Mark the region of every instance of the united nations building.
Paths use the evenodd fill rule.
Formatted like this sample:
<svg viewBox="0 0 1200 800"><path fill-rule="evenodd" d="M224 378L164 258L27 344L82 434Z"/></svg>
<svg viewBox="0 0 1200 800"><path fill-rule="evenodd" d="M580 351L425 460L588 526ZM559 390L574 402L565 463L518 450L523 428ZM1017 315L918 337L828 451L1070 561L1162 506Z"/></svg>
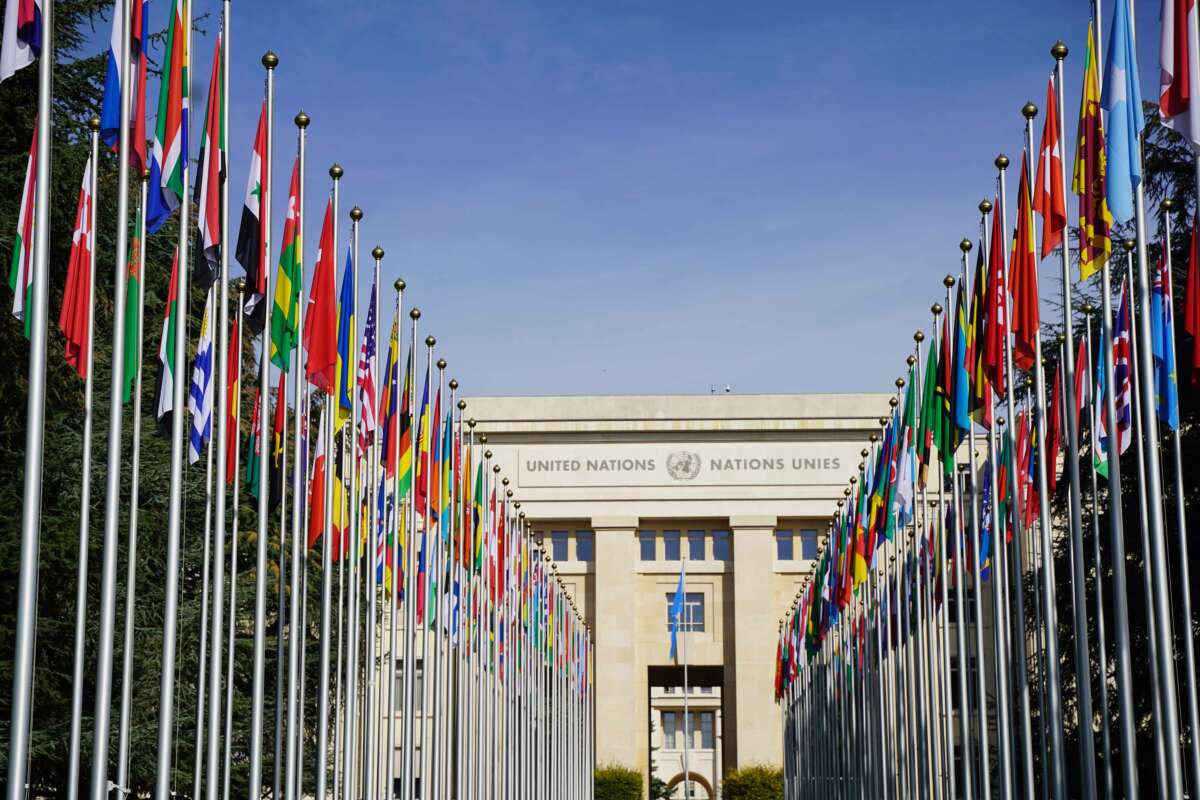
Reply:
<svg viewBox="0 0 1200 800"><path fill-rule="evenodd" d="M684 740L694 798L718 798L723 773L752 763L780 765L782 753L781 715L772 698L778 622L809 571L833 510L869 436L888 409L888 395L813 395L736 396L468 397L468 415L476 420L475 435L482 434L564 583L595 634L596 762L627 766L666 782L682 798ZM682 569L686 569L684 628L680 649L686 648L689 724L685 724L683 652L671 659L668 611Z"/></svg>

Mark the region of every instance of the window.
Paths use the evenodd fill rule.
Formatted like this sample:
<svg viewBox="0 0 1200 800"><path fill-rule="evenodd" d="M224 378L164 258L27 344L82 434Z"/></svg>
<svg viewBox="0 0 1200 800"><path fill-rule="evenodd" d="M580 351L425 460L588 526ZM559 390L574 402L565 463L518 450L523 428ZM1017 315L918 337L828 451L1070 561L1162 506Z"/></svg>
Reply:
<svg viewBox="0 0 1200 800"><path fill-rule="evenodd" d="M641 561L654 561L656 558L656 544L655 540L656 534L652 531L640 531L638 535Z"/></svg>
<svg viewBox="0 0 1200 800"><path fill-rule="evenodd" d="M677 561L681 560L680 545L680 531L664 531L662 535L664 543L664 560L669 561Z"/></svg>
<svg viewBox="0 0 1200 800"><path fill-rule="evenodd" d="M594 531L577 531L575 535L576 539L576 557L578 561L585 562L589 562L594 561Z"/></svg>
<svg viewBox="0 0 1200 800"><path fill-rule="evenodd" d="M731 561L730 534L729 530L716 530L712 532L713 547L713 559L719 561Z"/></svg>
<svg viewBox="0 0 1200 800"><path fill-rule="evenodd" d="M705 531L689 531L687 535L688 543L688 559L695 561L705 561Z"/></svg>
<svg viewBox="0 0 1200 800"><path fill-rule="evenodd" d="M700 715L701 737L700 749L714 749L714 712L702 712Z"/></svg>
<svg viewBox="0 0 1200 800"><path fill-rule="evenodd" d="M705 631L704 606L704 594L699 592L685 592L683 613L679 626L679 631L701 632ZM672 609L675 593L671 592L666 595L667 629L669 633L672 626Z"/></svg>
<svg viewBox="0 0 1200 800"><path fill-rule="evenodd" d="M800 555L801 559L808 560L814 560L817 556L817 531L813 529L800 530L800 538L801 542Z"/></svg>
<svg viewBox="0 0 1200 800"><path fill-rule="evenodd" d="M676 716L675 712L665 711L662 714L663 729L662 748L672 750L677 748L676 733Z"/></svg>
<svg viewBox="0 0 1200 800"><path fill-rule="evenodd" d="M790 561L794 560L793 534L791 530L779 530L775 532L776 544L776 559L782 561Z"/></svg>
<svg viewBox="0 0 1200 800"><path fill-rule="evenodd" d="M396 666L395 689L394 695L395 699L395 711L403 714L405 698L403 659L396 659ZM414 677L414 707L417 712L421 712L423 708L424 695L423 688L423 663L421 659L415 659L416 673Z"/></svg>
<svg viewBox="0 0 1200 800"><path fill-rule="evenodd" d="M553 531L551 534L551 558L557 562L564 562L568 560L569 555L568 542L569 544L568 532L564 531Z"/></svg>
<svg viewBox="0 0 1200 800"><path fill-rule="evenodd" d="M713 694L713 686L704 686L700 687L701 694L706 694L710 695Z"/></svg>

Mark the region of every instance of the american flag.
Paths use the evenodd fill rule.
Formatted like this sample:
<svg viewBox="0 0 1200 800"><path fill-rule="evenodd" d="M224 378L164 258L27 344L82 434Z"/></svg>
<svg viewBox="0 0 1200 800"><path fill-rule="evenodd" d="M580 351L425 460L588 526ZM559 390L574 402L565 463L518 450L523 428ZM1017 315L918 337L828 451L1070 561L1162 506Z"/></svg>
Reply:
<svg viewBox="0 0 1200 800"><path fill-rule="evenodd" d="M358 368L357 380L360 393L360 404L361 422L358 439L358 457L363 458L373 439L377 424L376 415L377 402L375 385L374 364L377 344L376 309L378 302L377 286L373 285Z"/></svg>

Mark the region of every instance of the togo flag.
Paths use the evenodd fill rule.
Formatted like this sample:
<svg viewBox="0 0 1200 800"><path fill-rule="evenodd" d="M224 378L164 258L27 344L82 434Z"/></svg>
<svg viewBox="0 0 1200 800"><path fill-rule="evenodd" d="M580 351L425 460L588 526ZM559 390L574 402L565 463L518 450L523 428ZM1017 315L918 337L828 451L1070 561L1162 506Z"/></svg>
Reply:
<svg viewBox="0 0 1200 800"><path fill-rule="evenodd" d="M24 336L29 339L31 331L31 321L26 313L26 309L32 302L32 261L34 206L36 174L37 127L35 123L25 179L21 197L21 202L10 270L9 285L14 294L12 312L15 318L24 322ZM10 0L9 8L19 4Z"/></svg>
<svg viewBox="0 0 1200 800"><path fill-rule="evenodd" d="M213 354L212 320L214 300L213 290L211 286L208 291L189 391L189 409L192 420L189 443L189 463L195 463L211 437L213 400L212 396Z"/></svg>
<svg viewBox="0 0 1200 800"><path fill-rule="evenodd" d="M190 19L188 0L174 0L171 21L168 29L164 67L160 85L156 129L151 160L149 183L150 187L146 221L149 233L155 233L180 204L183 194L183 183L188 157L188 84L189 55L187 51L187 35Z"/></svg>
<svg viewBox="0 0 1200 800"><path fill-rule="evenodd" d="M295 349L299 332L298 322L299 296L301 290L303 273L299 220L299 159L297 158L292 173L279 264L278 277L275 288L274 307L271 317L271 361L282 370L289 371L291 352Z"/></svg>

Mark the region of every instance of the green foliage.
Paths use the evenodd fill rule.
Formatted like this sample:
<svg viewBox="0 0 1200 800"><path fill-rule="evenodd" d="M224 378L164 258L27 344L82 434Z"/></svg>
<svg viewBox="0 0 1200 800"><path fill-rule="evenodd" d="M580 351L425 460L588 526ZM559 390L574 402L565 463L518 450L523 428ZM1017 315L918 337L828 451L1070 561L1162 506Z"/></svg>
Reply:
<svg viewBox="0 0 1200 800"><path fill-rule="evenodd" d="M594 778L595 796L596 800L642 800L642 775L636 770L613 764L600 766L596 769Z"/></svg>
<svg viewBox="0 0 1200 800"><path fill-rule="evenodd" d="M727 800L782 800L784 782L783 773L780 768L757 764L753 764L742 768L728 772L722 780L722 799Z"/></svg>

